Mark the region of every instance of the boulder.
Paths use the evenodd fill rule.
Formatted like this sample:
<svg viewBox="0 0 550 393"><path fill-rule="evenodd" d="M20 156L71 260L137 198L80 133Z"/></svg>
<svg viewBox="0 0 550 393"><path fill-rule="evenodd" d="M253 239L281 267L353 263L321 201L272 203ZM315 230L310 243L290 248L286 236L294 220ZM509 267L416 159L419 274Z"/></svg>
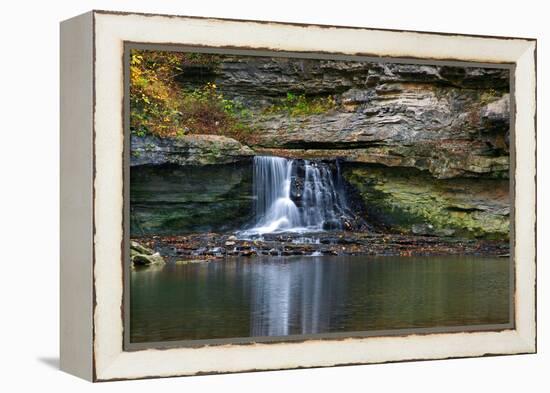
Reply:
<svg viewBox="0 0 550 393"><path fill-rule="evenodd" d="M130 251L131 261L134 266L141 266L160 265L165 263L164 258L157 252L155 252L151 249L142 245L135 241L130 241Z"/></svg>
<svg viewBox="0 0 550 393"><path fill-rule="evenodd" d="M130 249L131 253L136 254L142 254L151 255L155 252L149 248L146 247L135 241L130 241Z"/></svg>
<svg viewBox="0 0 550 393"><path fill-rule="evenodd" d="M132 261L134 266L148 266L153 265L164 264L165 262L162 256L158 253L155 253L151 255L139 254L137 254L132 257Z"/></svg>

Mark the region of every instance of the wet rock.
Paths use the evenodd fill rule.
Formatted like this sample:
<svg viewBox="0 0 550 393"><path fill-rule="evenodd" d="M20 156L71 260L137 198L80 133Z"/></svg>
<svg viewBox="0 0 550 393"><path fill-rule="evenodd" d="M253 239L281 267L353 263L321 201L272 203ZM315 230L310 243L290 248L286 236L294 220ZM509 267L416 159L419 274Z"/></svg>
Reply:
<svg viewBox="0 0 550 393"><path fill-rule="evenodd" d="M134 266L147 266L151 265L164 264L165 262L163 257L158 253L155 253L151 255L139 254L135 255L132 257L132 261Z"/></svg>
<svg viewBox="0 0 550 393"><path fill-rule="evenodd" d="M146 235L150 234L167 235L176 233L181 234L202 231L228 231L240 229L251 219L253 202L252 197L252 166L249 161L230 164L198 166L135 166L130 169L130 198L131 206L130 215L131 233L135 235Z"/></svg>
<svg viewBox="0 0 550 393"><path fill-rule="evenodd" d="M221 256L225 253L225 249L221 247L214 247L210 249L207 252L208 255Z"/></svg>
<svg viewBox="0 0 550 393"><path fill-rule="evenodd" d="M205 247L201 247L197 249L193 252L193 255L202 255L206 253L207 252L207 248Z"/></svg>
<svg viewBox="0 0 550 393"><path fill-rule="evenodd" d="M142 245L135 241L130 241L130 256L133 266L142 266L159 265L165 263L164 258L157 252L155 252L151 249Z"/></svg>
<svg viewBox="0 0 550 393"><path fill-rule="evenodd" d="M142 245L136 241L130 241L130 249L131 253L136 254L142 254L151 255L155 252L153 250L149 248Z"/></svg>
<svg viewBox="0 0 550 393"><path fill-rule="evenodd" d="M187 259L185 260L178 260L174 262L177 265L184 265L198 263L204 262L209 260L197 259Z"/></svg>
<svg viewBox="0 0 550 393"><path fill-rule="evenodd" d="M340 226L341 222L339 221L326 221L323 225L323 229L326 230L334 230L339 229L341 225Z"/></svg>

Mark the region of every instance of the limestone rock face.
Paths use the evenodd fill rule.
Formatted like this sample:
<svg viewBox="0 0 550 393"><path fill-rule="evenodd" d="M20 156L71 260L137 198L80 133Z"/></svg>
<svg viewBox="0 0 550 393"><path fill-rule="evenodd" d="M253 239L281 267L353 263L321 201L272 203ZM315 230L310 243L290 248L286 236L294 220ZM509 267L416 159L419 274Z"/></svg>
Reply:
<svg viewBox="0 0 550 393"><path fill-rule="evenodd" d="M262 130L253 147L258 150L280 149L279 154L286 155L297 149L308 155L328 159L340 157L347 161L380 164L388 166L411 167L428 171L436 178L471 177L484 176L501 178L506 177L509 168L508 145L509 113L509 95L507 94L488 104L480 104L478 91L460 91L455 88L440 89L430 86L406 83L399 83L382 91L357 90L349 91L343 95L347 110L334 110L320 115L293 117L282 115L265 116L256 121L255 126Z"/></svg>
<svg viewBox="0 0 550 393"><path fill-rule="evenodd" d="M249 106L256 115L246 121L252 123L256 130L253 140L247 142L254 150L268 152L276 148L279 155L293 156L303 153L312 157L331 159L338 157L350 162L371 163L394 167L410 167L430 172L435 178L477 177L506 178L509 168L509 121L510 115L509 70L500 69L345 61L235 56L223 56L217 66L188 73L193 78L200 74L217 85L224 95ZM332 95L338 105L325 113L303 116L291 116L279 113L265 113L265 108L284 99L289 92L315 97ZM182 79L179 81L187 87L197 79Z"/></svg>
<svg viewBox="0 0 550 393"><path fill-rule="evenodd" d="M144 165L159 165L166 164L189 165L204 165L232 163L248 159L254 152L248 147L231 138L217 135L187 135L176 138L160 138L149 136L139 137L132 135L131 140L131 147L132 153L130 159L131 166Z"/></svg>
<svg viewBox="0 0 550 393"><path fill-rule="evenodd" d="M130 171L130 221L131 233L135 236L154 234L183 234L195 231L222 231L239 229L251 220L253 202L252 197L252 164L246 161L229 164L181 166L174 165L154 166L133 166Z"/></svg>
<svg viewBox="0 0 550 393"><path fill-rule="evenodd" d="M427 174L414 169L367 167L363 165L349 165L344 168L344 177L358 189L365 202L367 222L378 225L379 229L400 233L411 233L419 235L442 236L458 235L462 237L506 240L509 236L509 185L507 180L489 179L482 180L465 178L455 179L434 179Z"/></svg>
<svg viewBox="0 0 550 393"><path fill-rule="evenodd" d="M210 65L199 66L195 65L182 65L183 69L192 72L183 72L178 79L183 85L188 86L209 81L216 83L227 96L247 103L261 105L285 95L290 91L298 94L303 93L310 95L341 94L353 88L375 88L387 83L400 82L410 82L428 84L436 84L468 88L505 89L509 84L507 72L497 69L401 64L350 61L318 60L277 57L248 57L225 55L216 66Z"/></svg>

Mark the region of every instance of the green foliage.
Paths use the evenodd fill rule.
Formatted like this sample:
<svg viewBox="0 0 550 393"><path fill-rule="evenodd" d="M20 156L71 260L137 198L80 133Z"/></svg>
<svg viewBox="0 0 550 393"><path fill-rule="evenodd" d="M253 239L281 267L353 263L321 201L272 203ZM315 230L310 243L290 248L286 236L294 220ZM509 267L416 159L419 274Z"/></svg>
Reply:
<svg viewBox="0 0 550 393"><path fill-rule="evenodd" d="M173 52L139 51L133 49L130 60L130 126L133 133L139 136L150 134L161 136L167 136L175 133L180 126L180 117L177 98L177 89L173 77L174 73L181 72L180 66L183 62L185 54Z"/></svg>
<svg viewBox="0 0 550 393"><path fill-rule="evenodd" d="M153 135L160 137L180 137L187 134L220 134L242 139L248 136L253 130L241 121L253 115L242 104L225 98L212 82L191 90L185 90L174 79L185 72L186 65L213 67L219 65L219 57L215 55L196 53L188 53L132 50L130 62L130 126L132 133L138 136Z"/></svg>
<svg viewBox="0 0 550 393"><path fill-rule="evenodd" d="M180 108L183 120L183 128L186 133L199 134L219 134L229 136L241 141L248 136L253 131L251 127L243 123L243 120L253 117L251 112L240 103L233 100L227 99L218 91L217 86L213 83L209 83L191 91L181 93L181 104Z"/></svg>
<svg viewBox="0 0 550 393"><path fill-rule="evenodd" d="M290 116L305 116L325 113L330 110L335 108L337 104L333 96L310 98L303 94L296 94L288 92L285 98L281 100L281 102L266 109L265 113L286 113Z"/></svg>

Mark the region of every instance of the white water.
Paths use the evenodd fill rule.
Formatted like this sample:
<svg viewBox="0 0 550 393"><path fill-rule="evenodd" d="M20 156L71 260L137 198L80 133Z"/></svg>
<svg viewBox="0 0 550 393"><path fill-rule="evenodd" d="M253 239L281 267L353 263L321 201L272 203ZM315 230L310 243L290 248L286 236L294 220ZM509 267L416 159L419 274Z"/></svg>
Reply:
<svg viewBox="0 0 550 393"><path fill-rule="evenodd" d="M302 178L298 179L303 182L303 190L301 195L294 195L294 201L291 197L293 175L297 179L297 161L280 157L256 156L254 160L253 187L255 202L255 222L252 228L242 232L246 235L260 235L268 233L287 232L296 232L300 233L322 231L327 224L334 228L340 228L342 218L346 209L345 200L334 184L333 175L327 164L307 161L303 162L304 168Z"/></svg>

